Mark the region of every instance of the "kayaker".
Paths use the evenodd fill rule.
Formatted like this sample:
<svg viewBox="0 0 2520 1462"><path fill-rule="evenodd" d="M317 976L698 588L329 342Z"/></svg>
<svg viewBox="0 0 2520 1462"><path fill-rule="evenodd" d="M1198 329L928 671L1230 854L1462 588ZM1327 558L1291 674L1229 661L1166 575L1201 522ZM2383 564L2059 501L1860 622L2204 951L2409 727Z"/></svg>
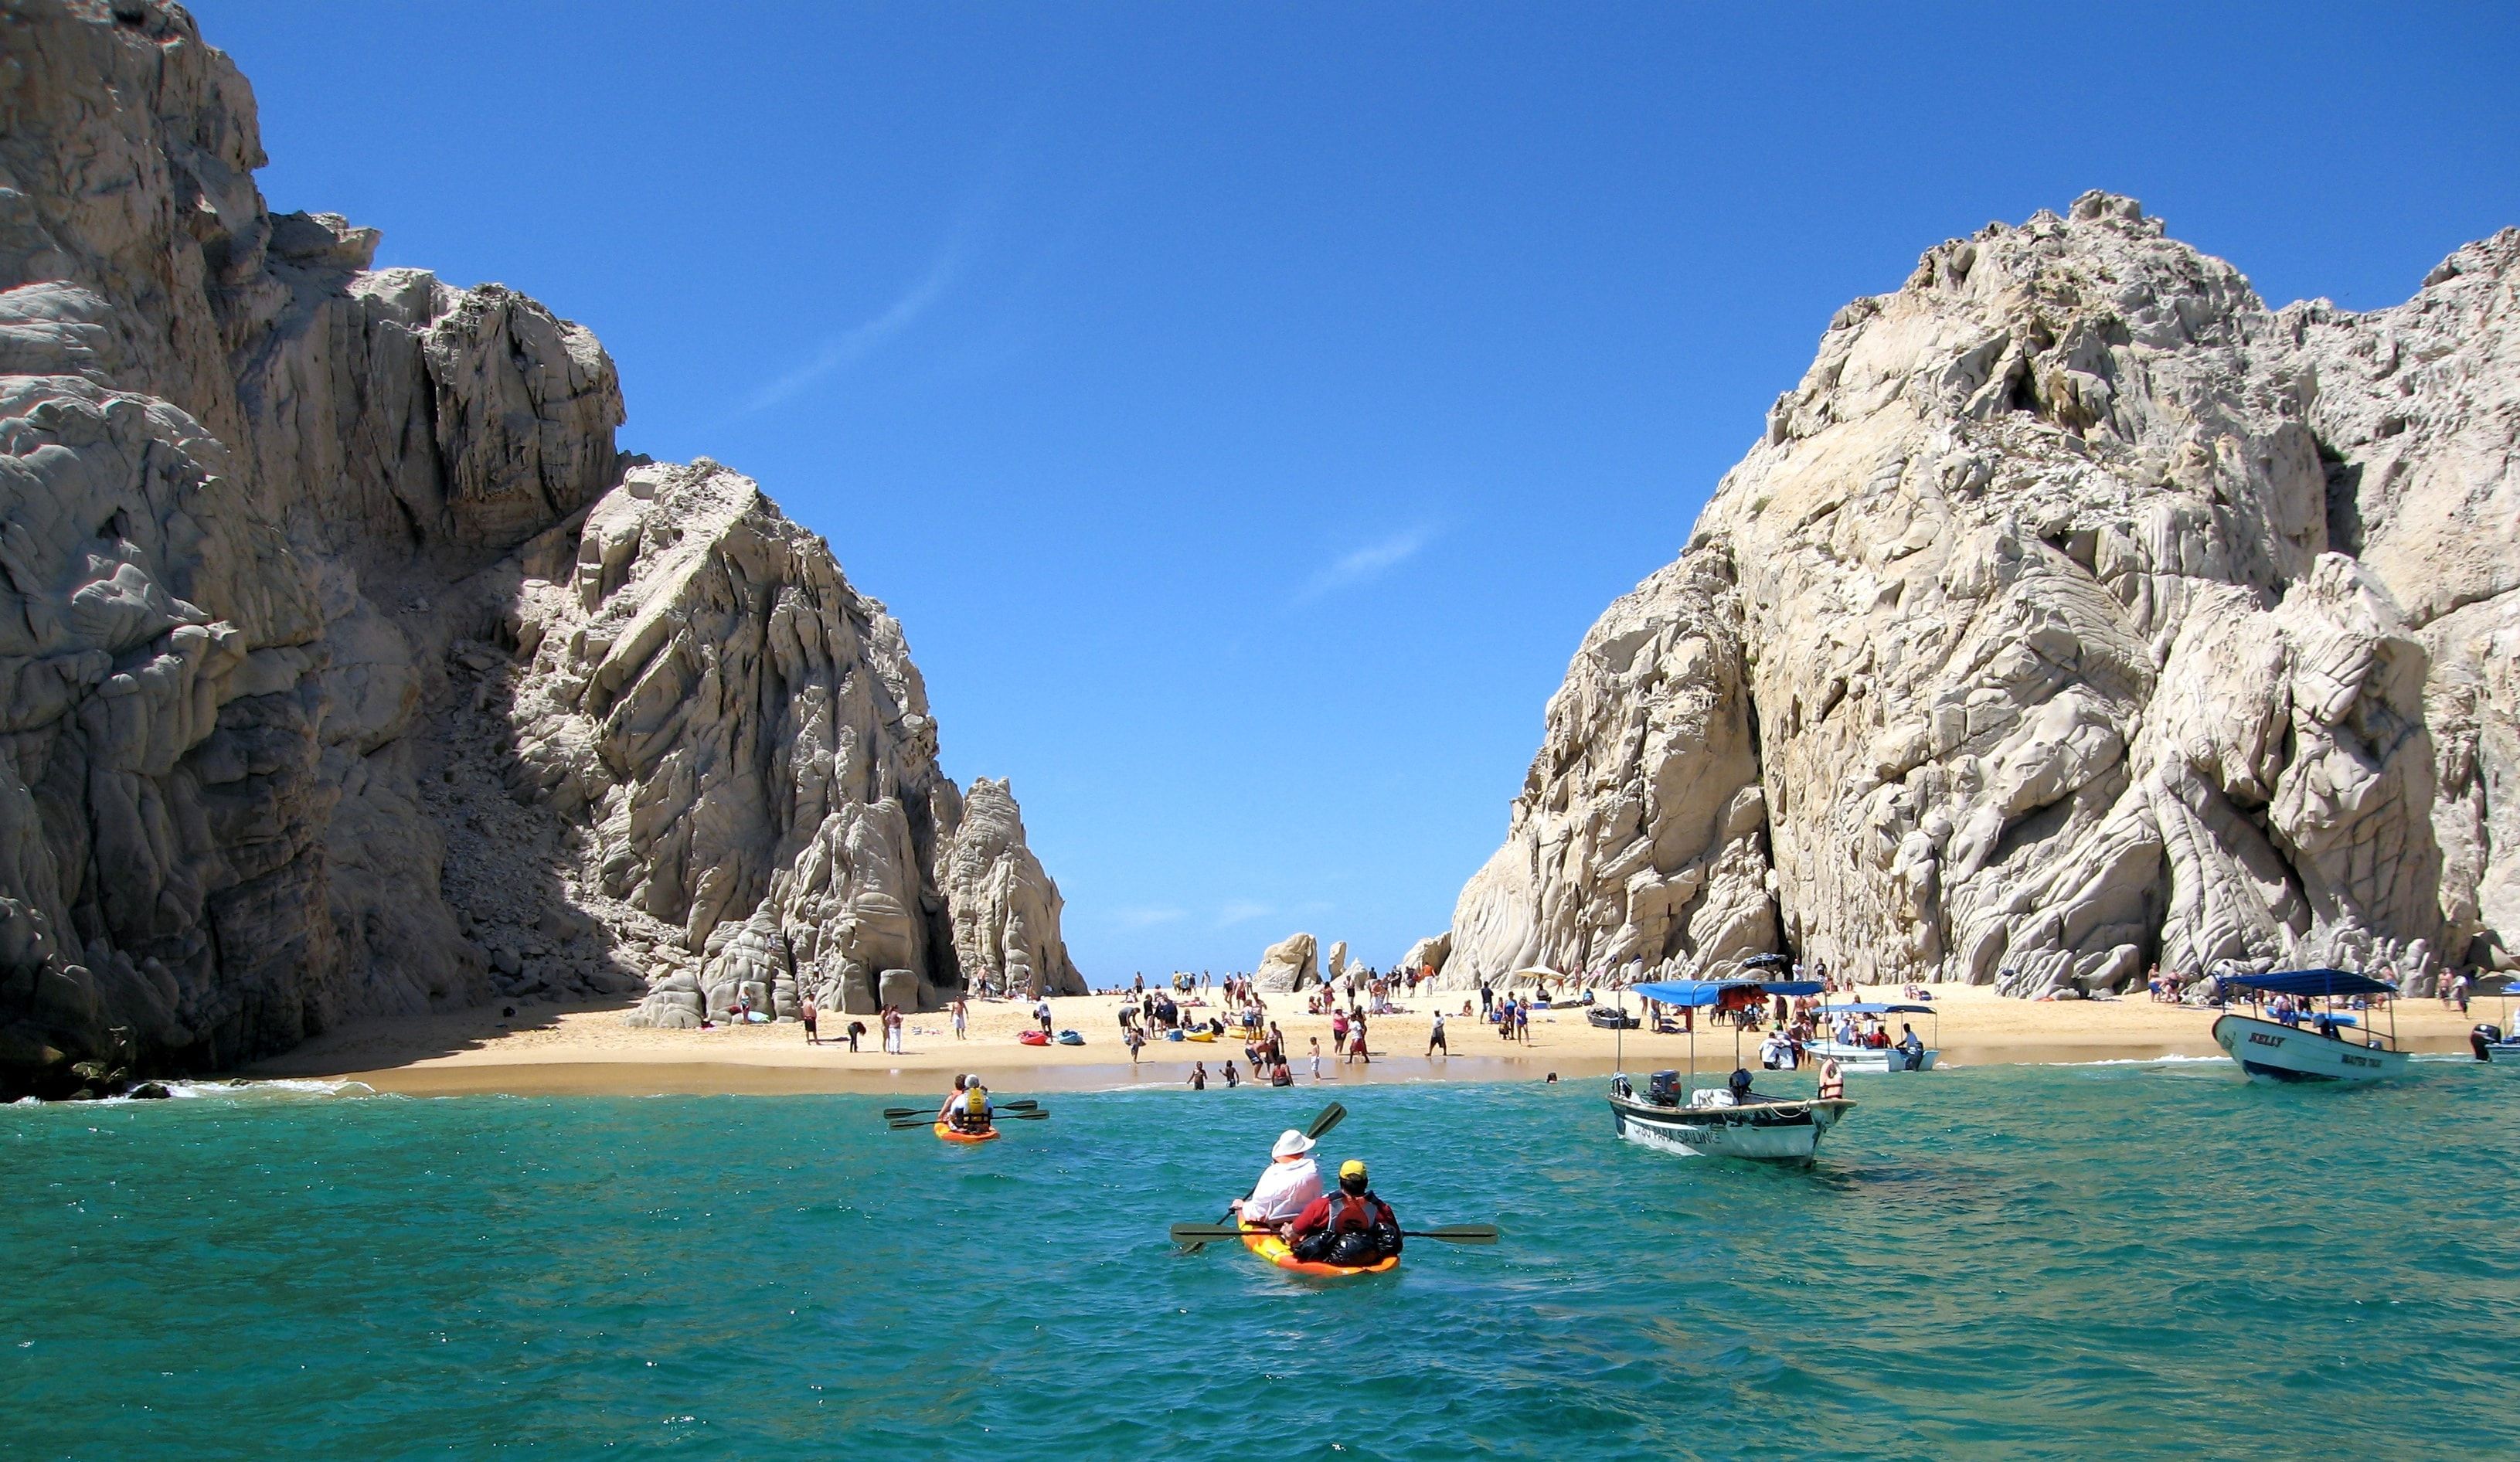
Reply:
<svg viewBox="0 0 2520 1462"><path fill-rule="evenodd" d="M1299 1130L1283 1130L1273 1146L1271 1163L1255 1183L1249 1195L1231 1204L1233 1211L1249 1222L1279 1228L1282 1232L1324 1194L1318 1164L1311 1155L1316 1142Z"/></svg>
<svg viewBox="0 0 2520 1462"><path fill-rule="evenodd" d="M941 1123L952 1123L967 1086L968 1077L958 1073L953 1079L951 1090L939 1108L936 1120Z"/></svg>
<svg viewBox="0 0 2520 1462"><path fill-rule="evenodd" d="M963 1091L958 1104L949 1101L948 1109L952 1114L951 1125L968 1134L988 1131L993 1124L993 1109L987 1092L978 1076L974 1074L962 1080Z"/></svg>
<svg viewBox="0 0 2520 1462"><path fill-rule="evenodd" d="M1403 1245L1398 1221L1391 1208L1370 1190L1367 1165L1352 1159L1340 1166L1337 1191L1313 1200L1296 1218L1286 1239L1295 1258L1310 1263L1324 1263L1342 1267L1361 1267L1400 1253Z"/></svg>

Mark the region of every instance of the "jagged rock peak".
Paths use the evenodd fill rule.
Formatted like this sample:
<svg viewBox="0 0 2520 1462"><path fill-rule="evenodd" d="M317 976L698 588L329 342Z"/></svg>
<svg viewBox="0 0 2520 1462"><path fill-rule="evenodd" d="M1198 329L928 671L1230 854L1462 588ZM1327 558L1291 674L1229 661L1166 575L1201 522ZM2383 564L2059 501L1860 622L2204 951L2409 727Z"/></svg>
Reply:
<svg viewBox="0 0 2520 1462"><path fill-rule="evenodd" d="M371 270L378 236L331 214L269 215L250 174L264 162L249 86L177 5L23 0L0 9L0 1092L63 1087L83 1057L140 1069L211 1068L278 1050L339 1019L527 994L656 990L649 1019L852 982L913 1006L978 979L1080 988L1058 933L1059 904L1002 783L965 800L936 766L936 733L898 625L747 480L705 461L681 468L622 458L612 436L625 416L613 366L590 332L496 284L459 290L417 269Z"/></svg>
<svg viewBox="0 0 2520 1462"><path fill-rule="evenodd" d="M2495 858L2498 773L2513 765L2509 617L2515 580L2513 234L2460 249L2408 305L2357 317L2318 303L2271 313L2235 269L2171 239L2130 199L2088 193L2068 210L1937 245L1897 292L1854 301L1832 319L1810 372L1772 408L1763 440L1719 484L1679 560L1613 605L1577 651L1501 850L1462 891L1444 975L1457 984L1525 964L1712 973L1780 946L1864 976L1993 982L2013 993L2122 987L2152 963L2193 971L2224 959L2388 965L2419 978L2443 958L2498 958L2514 878Z"/></svg>

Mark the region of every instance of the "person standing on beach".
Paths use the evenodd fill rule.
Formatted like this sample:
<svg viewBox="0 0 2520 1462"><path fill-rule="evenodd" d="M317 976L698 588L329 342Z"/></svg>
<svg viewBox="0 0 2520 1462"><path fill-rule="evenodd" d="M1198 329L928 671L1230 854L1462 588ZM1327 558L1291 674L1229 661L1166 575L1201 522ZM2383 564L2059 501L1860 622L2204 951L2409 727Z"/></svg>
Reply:
<svg viewBox="0 0 2520 1462"><path fill-rule="evenodd" d="M1481 1020L1486 1020L1492 1016L1494 1009L1494 993L1491 986L1483 980L1479 984L1477 989Z"/></svg>
<svg viewBox="0 0 2520 1462"><path fill-rule="evenodd" d="M809 1045L820 1044L817 1033L817 1011L810 995L802 999L799 1013L805 1036Z"/></svg>
<svg viewBox="0 0 2520 1462"><path fill-rule="evenodd" d="M1515 1035L1520 1043L1527 1045L1531 1043L1529 1025L1531 1003L1528 1000L1517 1002L1514 1017Z"/></svg>
<svg viewBox="0 0 2520 1462"><path fill-rule="evenodd" d="M1352 1040L1351 1054L1353 1058L1369 1065L1371 1060L1368 1044L1367 1021L1360 1013L1352 1022Z"/></svg>
<svg viewBox="0 0 2520 1462"><path fill-rule="evenodd" d="M1310 1067L1311 1079L1318 1084L1322 1079L1322 1054L1320 1038L1317 1036L1310 1039Z"/></svg>
<svg viewBox="0 0 2520 1462"><path fill-rule="evenodd" d="M1144 1042L1143 1033L1133 1024L1124 1026L1124 1039L1133 1066L1139 1062L1141 1048Z"/></svg>
<svg viewBox="0 0 2520 1462"><path fill-rule="evenodd" d="M1439 1049L1449 1056L1443 1013L1439 1010L1434 1014L1426 1055L1431 1058Z"/></svg>
<svg viewBox="0 0 2520 1462"><path fill-rule="evenodd" d="M957 997L950 1007L953 1027L956 1041L967 1040L968 1010L966 999Z"/></svg>

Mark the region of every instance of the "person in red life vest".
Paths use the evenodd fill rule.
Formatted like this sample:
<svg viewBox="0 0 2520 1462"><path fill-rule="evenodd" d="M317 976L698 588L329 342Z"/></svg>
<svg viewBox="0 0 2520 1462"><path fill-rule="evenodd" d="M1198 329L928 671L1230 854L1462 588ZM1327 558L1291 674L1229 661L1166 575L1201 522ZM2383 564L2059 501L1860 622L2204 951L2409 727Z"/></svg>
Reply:
<svg viewBox="0 0 2520 1462"><path fill-rule="evenodd" d="M1400 1225L1391 1208L1370 1191L1367 1165L1352 1159L1340 1166L1337 1192L1315 1199L1295 1219L1288 1242L1296 1259L1345 1267L1362 1267L1402 1252Z"/></svg>

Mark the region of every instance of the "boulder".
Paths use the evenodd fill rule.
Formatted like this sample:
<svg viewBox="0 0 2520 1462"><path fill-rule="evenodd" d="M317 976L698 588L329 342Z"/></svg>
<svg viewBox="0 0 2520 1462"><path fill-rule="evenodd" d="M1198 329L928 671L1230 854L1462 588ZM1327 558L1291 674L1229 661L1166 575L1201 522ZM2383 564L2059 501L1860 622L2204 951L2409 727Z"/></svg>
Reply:
<svg viewBox="0 0 2520 1462"><path fill-rule="evenodd" d="M1256 989L1270 993L1284 993L1303 989L1322 982L1316 961L1317 942L1310 933L1297 933L1267 948L1254 975Z"/></svg>
<svg viewBox="0 0 2520 1462"><path fill-rule="evenodd" d="M1398 968L1409 975L1419 976L1429 970L1440 973L1451 953L1451 935L1448 931L1438 935L1419 939L1412 944L1402 958Z"/></svg>

